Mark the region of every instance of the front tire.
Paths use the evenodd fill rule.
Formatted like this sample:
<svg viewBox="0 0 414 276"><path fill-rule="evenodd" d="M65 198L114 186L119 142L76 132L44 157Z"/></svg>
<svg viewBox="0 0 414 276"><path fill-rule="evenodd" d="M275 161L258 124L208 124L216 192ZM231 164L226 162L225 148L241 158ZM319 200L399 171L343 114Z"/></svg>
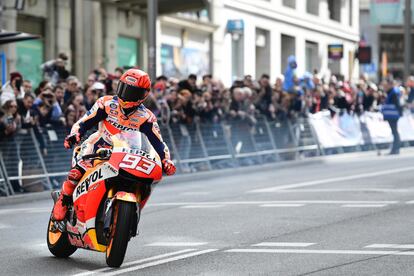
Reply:
<svg viewBox="0 0 414 276"><path fill-rule="evenodd" d="M61 232L58 230L51 231L53 230L53 222L51 218L49 220L47 235L47 245L49 250L52 254L58 258L67 258L73 254L77 249L78 248L74 246L70 243L67 232Z"/></svg>
<svg viewBox="0 0 414 276"><path fill-rule="evenodd" d="M126 253L128 242L130 238L131 234L131 228L133 220L133 216L135 213L136 204L131 202L117 201L114 210L113 216L113 220L110 233L110 239L106 251L106 262L109 267L120 267L123 262Z"/></svg>

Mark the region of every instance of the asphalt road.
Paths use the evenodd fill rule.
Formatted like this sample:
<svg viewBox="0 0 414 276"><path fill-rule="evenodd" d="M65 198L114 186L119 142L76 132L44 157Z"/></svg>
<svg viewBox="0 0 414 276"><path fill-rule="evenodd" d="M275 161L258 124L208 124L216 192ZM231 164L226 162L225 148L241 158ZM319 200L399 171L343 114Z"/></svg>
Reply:
<svg viewBox="0 0 414 276"><path fill-rule="evenodd" d="M93 275L105 273L105 275L338 275L414 275L414 152L406 152L399 156L377 156L373 153L330 158L318 163L292 165L284 168L276 167L264 170L229 173L225 176L212 176L207 179L181 183L159 185L142 215L139 236L131 240L123 266L119 269L111 269L106 267L104 254L79 249L71 258L64 260L52 257L45 244L46 228L52 200L42 200L31 203L0 206L0 275Z"/></svg>

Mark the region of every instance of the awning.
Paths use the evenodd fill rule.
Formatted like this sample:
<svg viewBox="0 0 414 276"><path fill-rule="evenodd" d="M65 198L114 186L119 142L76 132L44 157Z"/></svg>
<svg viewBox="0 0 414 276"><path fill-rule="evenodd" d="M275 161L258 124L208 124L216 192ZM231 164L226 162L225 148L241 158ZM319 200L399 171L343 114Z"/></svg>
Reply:
<svg viewBox="0 0 414 276"><path fill-rule="evenodd" d="M0 30L0 38L11 36L14 36L20 34L20 32L13 32L2 30Z"/></svg>
<svg viewBox="0 0 414 276"><path fill-rule="evenodd" d="M39 39L41 37L40 36L27 33L17 32L11 32L3 30L0 33L0 45L17 42L22 41L35 39Z"/></svg>
<svg viewBox="0 0 414 276"><path fill-rule="evenodd" d="M200 10L204 9L207 5L207 0L158 0L158 14L164 14L180 12ZM133 11L143 13L141 12L146 12L147 6L147 0L94 0L101 2L105 4L114 4L120 8L122 8Z"/></svg>

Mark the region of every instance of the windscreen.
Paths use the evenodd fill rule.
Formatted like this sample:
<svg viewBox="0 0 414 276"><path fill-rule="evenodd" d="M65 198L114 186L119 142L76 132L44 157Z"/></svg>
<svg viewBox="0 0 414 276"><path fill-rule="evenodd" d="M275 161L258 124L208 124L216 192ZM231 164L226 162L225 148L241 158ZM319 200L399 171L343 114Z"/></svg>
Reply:
<svg viewBox="0 0 414 276"><path fill-rule="evenodd" d="M149 142L146 136L139 132L135 131L129 131L127 132L123 132L112 136L113 146L113 152L129 152L137 154L141 152L145 153L151 157L152 160L154 158L159 159L159 158L152 146Z"/></svg>

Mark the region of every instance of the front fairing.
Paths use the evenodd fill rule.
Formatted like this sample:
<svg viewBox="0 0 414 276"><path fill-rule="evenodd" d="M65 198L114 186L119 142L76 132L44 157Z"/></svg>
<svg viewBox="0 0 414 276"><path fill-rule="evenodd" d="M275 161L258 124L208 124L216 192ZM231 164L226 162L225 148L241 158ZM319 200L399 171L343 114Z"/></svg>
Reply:
<svg viewBox="0 0 414 276"><path fill-rule="evenodd" d="M158 155L151 145L146 137L142 133L136 132L124 132L112 136L113 148L111 157L109 162L114 167L127 172L127 173L136 177L139 179L143 179L152 180L152 183L160 181L162 177L162 170L161 161Z"/></svg>

